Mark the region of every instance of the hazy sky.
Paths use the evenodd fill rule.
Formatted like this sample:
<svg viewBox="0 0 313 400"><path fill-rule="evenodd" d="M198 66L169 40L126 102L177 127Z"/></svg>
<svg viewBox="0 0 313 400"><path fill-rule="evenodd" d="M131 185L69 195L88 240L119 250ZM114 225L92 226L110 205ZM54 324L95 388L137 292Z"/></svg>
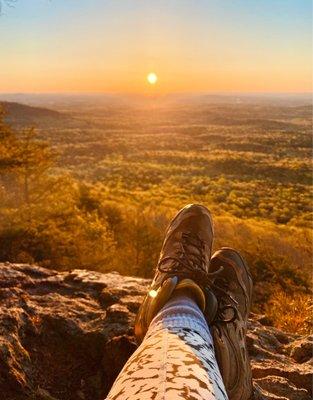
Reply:
<svg viewBox="0 0 313 400"><path fill-rule="evenodd" d="M108 91L129 92L165 92L198 91L212 92L229 91L260 92L311 92L312 56L312 19L311 0L86 0L17 0L14 8L3 7L0 19L0 92L104 92ZM149 71L154 71L160 78L154 87L148 85L145 78Z"/></svg>

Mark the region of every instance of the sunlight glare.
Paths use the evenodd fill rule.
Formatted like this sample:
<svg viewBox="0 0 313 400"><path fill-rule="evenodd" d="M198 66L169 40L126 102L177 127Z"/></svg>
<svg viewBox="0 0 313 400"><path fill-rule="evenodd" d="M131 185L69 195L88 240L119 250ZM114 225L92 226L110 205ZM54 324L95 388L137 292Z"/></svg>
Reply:
<svg viewBox="0 0 313 400"><path fill-rule="evenodd" d="M152 85L156 84L156 83L158 79L157 75L153 72L150 72L147 76L147 81L150 82L148 83Z"/></svg>
<svg viewBox="0 0 313 400"><path fill-rule="evenodd" d="M157 291L153 290L150 290L149 292L149 296L153 298L155 298L157 295Z"/></svg>

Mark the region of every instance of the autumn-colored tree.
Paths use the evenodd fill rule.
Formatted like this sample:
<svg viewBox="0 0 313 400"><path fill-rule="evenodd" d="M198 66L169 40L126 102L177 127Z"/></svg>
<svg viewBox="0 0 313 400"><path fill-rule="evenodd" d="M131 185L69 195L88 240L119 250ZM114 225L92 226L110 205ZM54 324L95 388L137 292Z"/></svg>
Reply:
<svg viewBox="0 0 313 400"><path fill-rule="evenodd" d="M38 139L36 132L34 128L24 129L18 132L13 130L5 121L5 114L2 109L0 112L0 181L5 192L7 199L11 205L22 206L40 201L45 194L47 190L53 190L46 182L46 174L53 163L55 156L47 142Z"/></svg>
<svg viewBox="0 0 313 400"><path fill-rule="evenodd" d="M0 261L6 261L39 262L47 266L53 265L54 268L81 267L100 269L110 261L111 254L115 245L112 234L105 219L92 207L82 207L83 195L74 179L67 175L56 175L52 168L55 155L48 143L38 139L34 128L15 131L5 122L5 115L3 110L0 115L0 180L1 184L0 199Z"/></svg>

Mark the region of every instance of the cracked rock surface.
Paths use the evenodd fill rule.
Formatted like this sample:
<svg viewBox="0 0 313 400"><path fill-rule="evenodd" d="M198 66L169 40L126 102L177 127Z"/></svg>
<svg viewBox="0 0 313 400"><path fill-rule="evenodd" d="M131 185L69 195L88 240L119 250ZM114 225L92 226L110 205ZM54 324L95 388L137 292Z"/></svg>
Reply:
<svg viewBox="0 0 313 400"><path fill-rule="evenodd" d="M1 399L11 400L103 400L117 375L129 357L136 348L133 332L134 318L150 280L123 276L116 273L103 274L91 271L77 270L58 272L31 265L0 263L0 387ZM285 333L272 327L261 325L266 318L253 314L250 320L247 341L252 363L256 399L273 399L310 400L312 395L312 337L307 337Z"/></svg>

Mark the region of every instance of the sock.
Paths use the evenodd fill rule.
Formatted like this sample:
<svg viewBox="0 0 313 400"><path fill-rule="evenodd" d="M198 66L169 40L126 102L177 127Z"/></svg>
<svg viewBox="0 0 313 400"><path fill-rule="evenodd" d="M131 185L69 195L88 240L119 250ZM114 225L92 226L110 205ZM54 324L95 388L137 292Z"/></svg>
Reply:
<svg viewBox="0 0 313 400"><path fill-rule="evenodd" d="M196 302L192 297L184 293L176 292L173 296L163 307L154 318L151 322L146 337L150 336L160 329L169 328L181 328L190 329L198 333L206 340L210 343L212 343L212 339L210 331L203 314Z"/></svg>

